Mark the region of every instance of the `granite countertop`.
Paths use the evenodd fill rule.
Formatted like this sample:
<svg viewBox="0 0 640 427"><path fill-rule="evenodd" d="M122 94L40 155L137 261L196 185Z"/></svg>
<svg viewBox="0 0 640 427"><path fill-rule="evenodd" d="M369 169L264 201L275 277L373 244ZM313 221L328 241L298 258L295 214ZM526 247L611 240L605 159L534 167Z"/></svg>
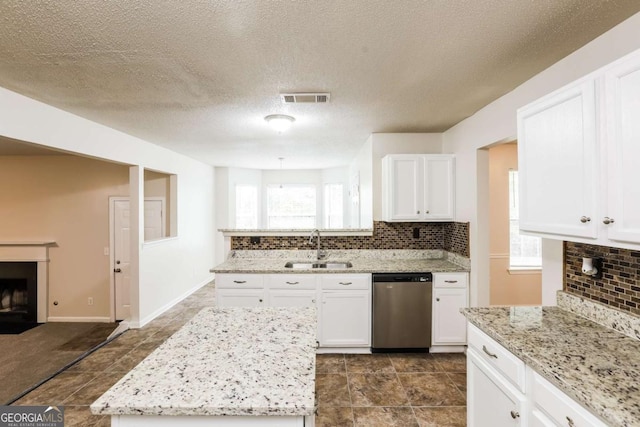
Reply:
<svg viewBox="0 0 640 427"><path fill-rule="evenodd" d="M328 258L322 261L349 261L354 265L350 268L334 269L323 268L319 269L295 269L283 267L287 261L308 261L316 258L316 251L236 251L232 252L225 262L209 270L215 273L290 273L300 274L311 273L339 273L343 274L358 273L409 272L457 272L469 270L468 259L463 257L437 250L420 251L416 250L353 250L329 251Z"/></svg>
<svg viewBox="0 0 640 427"><path fill-rule="evenodd" d="M205 308L90 406L93 414L122 415L192 415L231 416L235 415L304 416L313 414L315 401L315 372L316 308Z"/></svg>
<svg viewBox="0 0 640 427"><path fill-rule="evenodd" d="M578 402L598 415L610 425L623 427L640 425L640 389L638 385L640 378L640 342L617 331L600 325L560 307L492 307L488 308L470 308L462 310L468 320L522 360L529 366Z"/></svg>

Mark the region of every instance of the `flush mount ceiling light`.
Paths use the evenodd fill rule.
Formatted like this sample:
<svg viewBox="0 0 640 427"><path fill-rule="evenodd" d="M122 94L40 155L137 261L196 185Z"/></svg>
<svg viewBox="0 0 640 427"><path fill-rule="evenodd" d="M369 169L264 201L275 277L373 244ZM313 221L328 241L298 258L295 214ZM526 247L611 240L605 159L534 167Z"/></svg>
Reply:
<svg viewBox="0 0 640 427"><path fill-rule="evenodd" d="M275 129L279 134L289 129L295 120L295 118L291 116L279 114L269 115L264 118L274 130Z"/></svg>

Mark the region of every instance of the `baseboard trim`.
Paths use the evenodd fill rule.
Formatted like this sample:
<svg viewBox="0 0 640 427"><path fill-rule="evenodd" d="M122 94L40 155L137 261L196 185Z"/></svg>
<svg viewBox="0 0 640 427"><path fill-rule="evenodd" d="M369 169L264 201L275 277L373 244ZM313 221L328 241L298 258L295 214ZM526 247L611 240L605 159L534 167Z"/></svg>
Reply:
<svg viewBox="0 0 640 427"><path fill-rule="evenodd" d="M157 317L174 306L182 301L189 296L209 283L213 280L213 275L201 282L191 289L187 291L153 312L149 315L142 319L138 322L129 322L129 328L134 329L138 329L143 327Z"/></svg>
<svg viewBox="0 0 640 427"><path fill-rule="evenodd" d="M103 317L84 317L62 316L51 316L47 318L47 322L87 322L108 323L112 321L109 316Z"/></svg>
<svg viewBox="0 0 640 427"><path fill-rule="evenodd" d="M364 347L360 348L356 347L321 347L316 349L316 354L371 354L371 347Z"/></svg>
<svg viewBox="0 0 640 427"><path fill-rule="evenodd" d="M464 345L436 345L438 346L433 346L429 348L429 352L432 353L465 353L466 346Z"/></svg>

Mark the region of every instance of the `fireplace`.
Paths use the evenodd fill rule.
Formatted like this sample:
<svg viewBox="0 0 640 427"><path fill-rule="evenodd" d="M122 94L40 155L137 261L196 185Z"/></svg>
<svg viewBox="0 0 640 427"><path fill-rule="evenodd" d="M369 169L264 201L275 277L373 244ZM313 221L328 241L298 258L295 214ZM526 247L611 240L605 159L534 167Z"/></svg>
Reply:
<svg viewBox="0 0 640 427"><path fill-rule="evenodd" d="M0 322L36 322L37 318L37 262L0 262Z"/></svg>
<svg viewBox="0 0 640 427"><path fill-rule="evenodd" d="M0 292L0 297L4 294L7 309L2 308L4 313L0 313L0 322L3 316L8 321L34 321L40 323L47 322L48 312L47 308L48 294L48 278L49 248L57 246L54 240L41 240L39 241L0 241L0 288L9 290ZM35 306L36 318L32 320L32 310ZM24 304L25 290L26 288L26 305ZM14 299L14 293L17 288L18 290Z"/></svg>

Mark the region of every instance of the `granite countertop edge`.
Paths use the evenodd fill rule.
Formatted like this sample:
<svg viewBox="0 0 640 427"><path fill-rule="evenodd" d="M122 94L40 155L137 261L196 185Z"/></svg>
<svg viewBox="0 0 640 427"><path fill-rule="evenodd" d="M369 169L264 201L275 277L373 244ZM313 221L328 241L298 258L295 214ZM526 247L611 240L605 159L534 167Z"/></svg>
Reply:
<svg viewBox="0 0 640 427"><path fill-rule="evenodd" d="M245 259L228 260L211 269L211 273L242 273L267 274L271 273L298 274L347 274L370 273L382 273L387 272L391 273L422 272L468 272L469 269L444 259L404 260L377 260L368 265L355 259L350 260L354 267L337 269L325 268L306 269L302 268L285 268L282 259L265 259L253 260L249 262Z"/></svg>
<svg viewBox="0 0 640 427"><path fill-rule="evenodd" d="M521 360L537 373L550 382L609 425L617 427L629 427L637 424L638 420L630 408L621 409L595 405L593 399L583 398L580 392L584 388L579 384L571 384L571 379L559 377L554 371L554 366L539 360L533 355L534 351L526 346L514 344L515 339L500 334L496 327L488 322L483 321L482 316L488 313L475 312L476 308L460 309L469 322L478 328ZM589 319L558 307L552 307L563 312L563 314L572 318L593 323L594 329L607 328L594 322ZM608 332L618 334L620 339L634 340L617 331L610 328ZM513 307L491 307L484 310L499 310L509 309ZM561 366L563 360L555 360L556 369ZM597 390L601 395L606 394L606 390ZM528 331L527 334L535 334L535 331ZM540 309L549 309L550 307L540 307Z"/></svg>

